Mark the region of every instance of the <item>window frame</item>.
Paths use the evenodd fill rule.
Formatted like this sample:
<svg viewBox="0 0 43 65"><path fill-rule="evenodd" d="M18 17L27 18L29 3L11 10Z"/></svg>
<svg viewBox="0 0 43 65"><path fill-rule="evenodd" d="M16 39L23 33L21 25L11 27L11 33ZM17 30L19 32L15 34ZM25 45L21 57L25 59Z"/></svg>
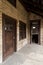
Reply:
<svg viewBox="0 0 43 65"><path fill-rule="evenodd" d="M19 40L25 39L26 37L26 23L25 23L21 21L19 21Z"/></svg>

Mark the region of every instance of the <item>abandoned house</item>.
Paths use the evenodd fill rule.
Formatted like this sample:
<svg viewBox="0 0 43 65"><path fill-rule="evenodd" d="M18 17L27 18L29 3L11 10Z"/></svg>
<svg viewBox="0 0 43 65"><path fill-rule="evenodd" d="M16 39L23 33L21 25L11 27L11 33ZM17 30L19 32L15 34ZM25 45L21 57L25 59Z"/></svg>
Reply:
<svg viewBox="0 0 43 65"><path fill-rule="evenodd" d="M10 57L8 56L14 53L12 52L17 52L18 51L22 48L27 44L34 44L43 45L43 0L0 0L0 63L1 63L6 60L7 57Z"/></svg>

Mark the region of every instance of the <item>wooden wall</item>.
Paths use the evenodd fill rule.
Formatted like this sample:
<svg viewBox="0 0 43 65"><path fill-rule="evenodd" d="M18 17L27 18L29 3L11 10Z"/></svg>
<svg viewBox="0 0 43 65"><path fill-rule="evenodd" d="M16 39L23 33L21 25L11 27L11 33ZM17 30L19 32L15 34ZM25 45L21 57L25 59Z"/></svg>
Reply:
<svg viewBox="0 0 43 65"><path fill-rule="evenodd" d="M2 44L3 46L2 39L2 13L3 13L17 20L17 51L23 47L23 46L27 44L27 37L28 39L27 31L28 31L27 27L27 23L28 19L27 21L28 13L27 12L22 5L18 0L16 2L16 8L12 5L6 0L0 0L2 4L0 4L1 5L0 8L1 10L0 15L1 13L0 18L0 33L1 31L0 35L0 39L1 37L0 42L0 51L1 49L0 53L0 55L1 53L0 57L2 57L1 55L2 55ZM19 40L19 20L20 20L25 23L26 23L26 38L21 40ZM1 58L0 59L1 61Z"/></svg>
<svg viewBox="0 0 43 65"><path fill-rule="evenodd" d="M24 40L19 41L19 20L23 21L25 24L27 21L27 17L28 15L21 3L17 0L16 4L16 8L12 5L6 0L3 0L3 3L2 10L3 8L2 12L7 15L17 20L17 50L19 50L22 46L23 48L23 44L25 44L24 41L27 43L27 39L22 39ZM6 8L7 8L7 9L6 10Z"/></svg>
<svg viewBox="0 0 43 65"><path fill-rule="evenodd" d="M2 60L2 13L3 13L17 20L17 51L22 48L22 47L28 43L30 43L30 20L41 19L41 27L40 30L41 28L40 40L42 45L43 39L43 24L42 26L43 21L42 23L43 19L42 18L30 12L27 12L19 1L19 0L16 1L16 8L12 5L6 0L0 0L0 10L1 8L0 13L0 51L1 49L0 54L0 60ZM19 20L24 21L22 22L26 23L26 38L19 41Z"/></svg>
<svg viewBox="0 0 43 65"><path fill-rule="evenodd" d="M42 46L43 44L43 18L41 18L41 22L40 29L40 40Z"/></svg>
<svg viewBox="0 0 43 65"><path fill-rule="evenodd" d="M2 7L2 3L1 0L0 0L0 64L2 61L2 10L1 9L2 9L1 5Z"/></svg>
<svg viewBox="0 0 43 65"><path fill-rule="evenodd" d="M43 45L43 18L37 15L30 12L28 15L29 18L28 19L29 23L30 21L31 20L35 20L40 19L40 44Z"/></svg>

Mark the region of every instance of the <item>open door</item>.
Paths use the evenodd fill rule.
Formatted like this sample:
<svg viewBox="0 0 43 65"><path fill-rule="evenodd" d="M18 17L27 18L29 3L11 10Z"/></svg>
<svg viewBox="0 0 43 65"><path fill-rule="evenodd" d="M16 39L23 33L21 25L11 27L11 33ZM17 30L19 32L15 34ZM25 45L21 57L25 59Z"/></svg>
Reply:
<svg viewBox="0 0 43 65"><path fill-rule="evenodd" d="M33 43L40 44L40 20L34 20L30 21L30 42Z"/></svg>
<svg viewBox="0 0 43 65"><path fill-rule="evenodd" d="M6 57L7 57L11 54L16 51L16 20L15 20L10 17L3 14L3 56L4 60L3 58L4 61Z"/></svg>

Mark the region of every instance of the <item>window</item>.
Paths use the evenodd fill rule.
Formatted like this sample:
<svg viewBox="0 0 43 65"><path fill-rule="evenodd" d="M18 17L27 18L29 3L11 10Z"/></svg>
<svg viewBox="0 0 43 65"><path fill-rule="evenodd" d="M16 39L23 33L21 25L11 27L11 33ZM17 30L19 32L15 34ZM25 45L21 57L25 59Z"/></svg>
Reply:
<svg viewBox="0 0 43 65"><path fill-rule="evenodd" d="M26 38L26 24L20 21L19 24L19 40Z"/></svg>
<svg viewBox="0 0 43 65"><path fill-rule="evenodd" d="M6 0L8 1L14 6L16 7L16 0Z"/></svg>

